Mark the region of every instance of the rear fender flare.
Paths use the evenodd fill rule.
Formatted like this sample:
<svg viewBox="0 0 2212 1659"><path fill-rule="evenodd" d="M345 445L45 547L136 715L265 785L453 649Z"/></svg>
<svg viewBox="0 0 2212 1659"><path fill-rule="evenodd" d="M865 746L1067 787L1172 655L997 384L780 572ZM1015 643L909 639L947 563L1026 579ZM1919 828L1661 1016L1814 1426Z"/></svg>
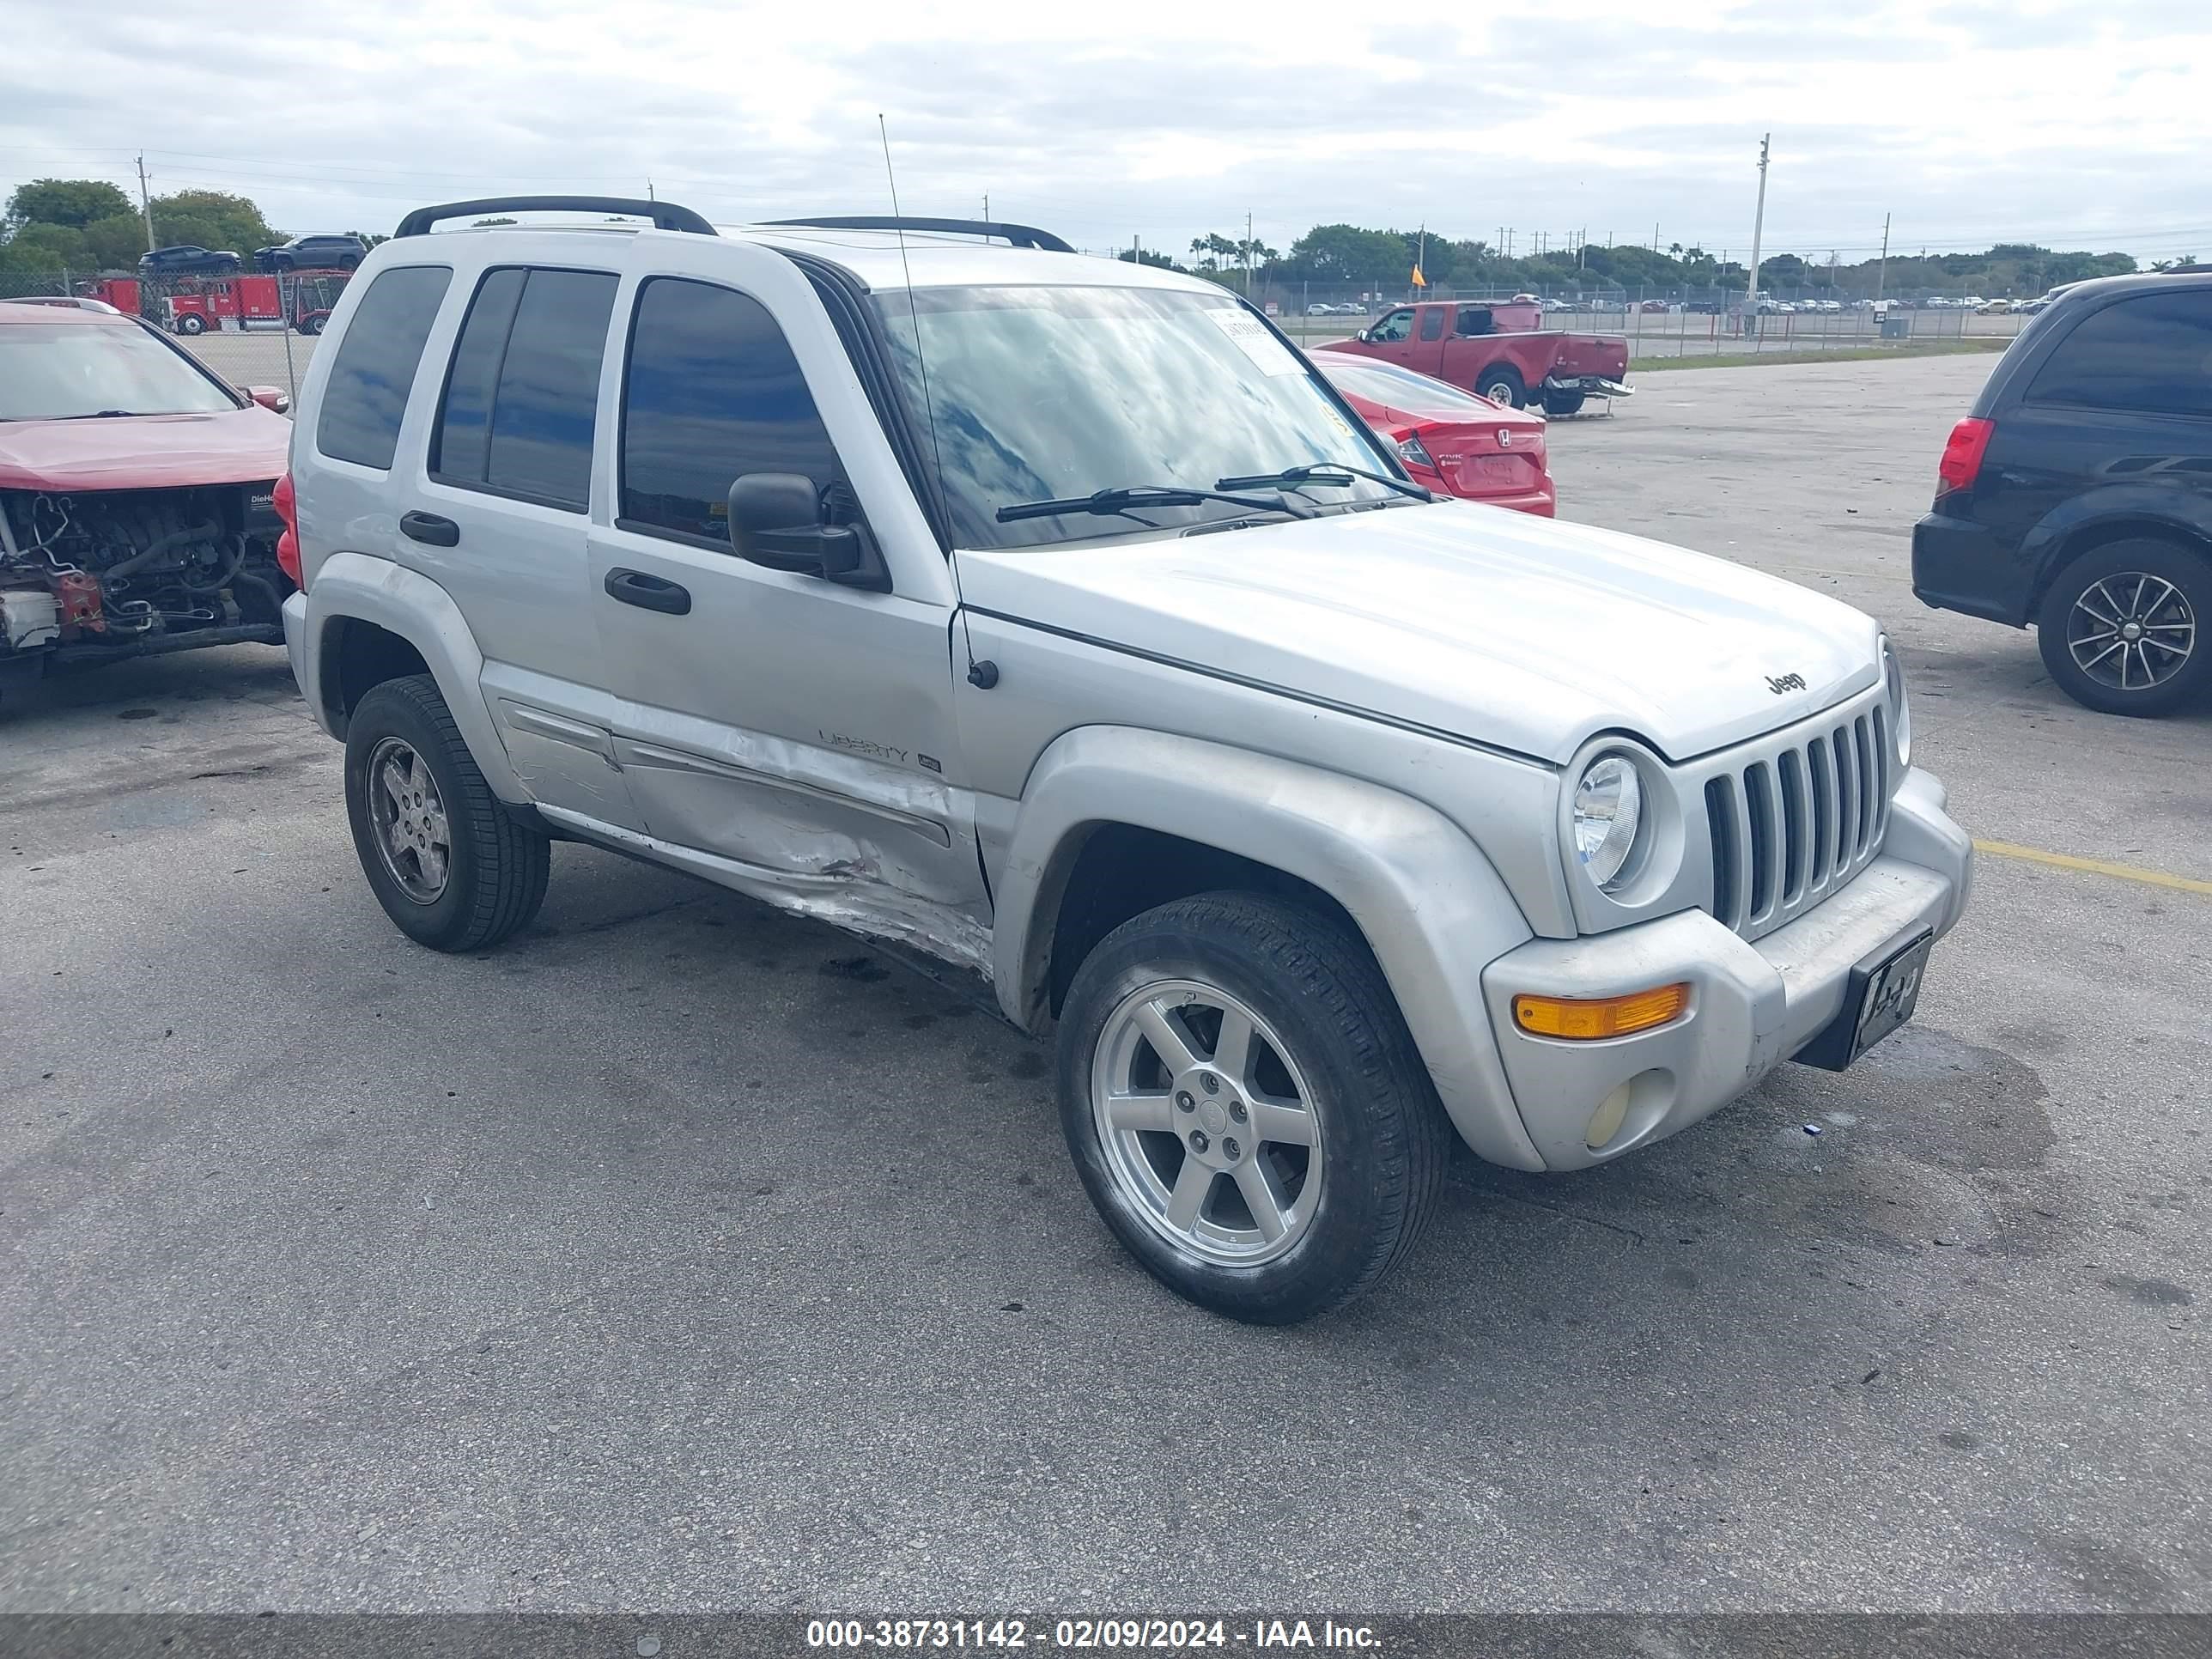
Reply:
<svg viewBox="0 0 2212 1659"><path fill-rule="evenodd" d="M1035 1032L1048 1022L1047 988L1055 922L1068 874L1092 828L1114 823L1170 834L1264 864L1316 886L1343 905L1374 952L1455 1128L1480 1156L1503 1165L1535 1171L1544 1167L1514 1104L1480 988L1482 967L1534 935L1511 895L1483 852L1453 822L1416 799L1371 784L1272 757L1179 736L1127 727L1090 726L1062 735L1044 751L1029 776L1003 866L994 878L994 981L1002 1009L1014 1023Z"/></svg>
<svg viewBox="0 0 2212 1659"><path fill-rule="evenodd" d="M2149 483L2102 485L2060 503L2030 531L2021 544L2021 561L2035 574L2026 615L2033 618L2059 571L2082 550L2105 541L2135 536L2159 537L2179 542L2204 556L2212 557L2212 501L2199 492L2179 491Z"/></svg>
<svg viewBox="0 0 2212 1659"><path fill-rule="evenodd" d="M317 724L334 737L343 738L347 717L339 700L335 647L343 624L355 620L373 623L408 641L426 663L473 757L496 795L511 805L526 805L533 799L514 772L480 687L484 659L459 607L447 591L429 578L392 562L355 551L331 554L315 568L307 597L308 617L302 638L301 687L310 696Z"/></svg>

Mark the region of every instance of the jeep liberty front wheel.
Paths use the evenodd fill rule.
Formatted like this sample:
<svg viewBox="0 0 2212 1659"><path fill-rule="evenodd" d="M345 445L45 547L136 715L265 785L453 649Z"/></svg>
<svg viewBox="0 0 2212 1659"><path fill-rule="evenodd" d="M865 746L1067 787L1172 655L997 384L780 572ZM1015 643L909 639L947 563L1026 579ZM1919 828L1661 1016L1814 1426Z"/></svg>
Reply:
<svg viewBox="0 0 2212 1659"><path fill-rule="evenodd" d="M530 921L544 900L550 866L548 837L516 822L501 805L477 766L431 677L418 675L382 682L363 696L349 719L346 739L345 792L349 817L360 862L372 890L395 925L422 945L446 951L467 951L495 944Z"/></svg>
<svg viewBox="0 0 2212 1659"><path fill-rule="evenodd" d="M1388 987L1362 941L1330 915L1255 893L1215 893L1171 902L1137 916L1107 936L1079 968L1064 1005L1059 1037L1058 1088L1064 1132L1085 1186L1108 1225L1150 1273L1182 1296L1216 1312L1255 1323L1294 1323L1367 1291L1406 1253L1437 1200L1451 1132Z"/></svg>

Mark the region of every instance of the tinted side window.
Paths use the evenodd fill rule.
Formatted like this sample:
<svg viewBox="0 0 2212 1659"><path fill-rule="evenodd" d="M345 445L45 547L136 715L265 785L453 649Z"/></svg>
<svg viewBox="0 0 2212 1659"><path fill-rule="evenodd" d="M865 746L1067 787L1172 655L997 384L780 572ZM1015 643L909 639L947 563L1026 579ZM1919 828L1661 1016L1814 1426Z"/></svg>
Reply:
<svg viewBox="0 0 2212 1659"><path fill-rule="evenodd" d="M1419 338L1423 341L1432 341L1442 337L1446 314L1443 309L1431 307L1421 313Z"/></svg>
<svg viewBox="0 0 2212 1659"><path fill-rule="evenodd" d="M490 270L482 281L462 327L449 372L429 463L433 475L458 482L483 483L489 449L491 413L498 374L526 273L520 268Z"/></svg>
<svg viewBox="0 0 2212 1659"><path fill-rule="evenodd" d="M324 391L316 433L316 447L326 456L381 470L392 466L401 421L423 347L453 274L448 267L416 266L389 269L376 276L347 327Z"/></svg>
<svg viewBox="0 0 2212 1659"><path fill-rule="evenodd" d="M2030 399L2106 409L2212 416L2212 291L2197 290L2141 295L2111 304L2083 319L2061 343L2039 370L2027 395Z"/></svg>
<svg viewBox="0 0 2212 1659"><path fill-rule="evenodd" d="M681 278L653 278L641 286L637 301L623 392L618 519L629 527L666 532L727 548L726 501L730 484L742 473L763 471L800 472L825 488L840 477L836 454L796 359L772 315L757 300L729 289Z"/></svg>
<svg viewBox="0 0 2212 1659"><path fill-rule="evenodd" d="M540 269L501 269L489 272L479 287L455 348L431 459L431 471L441 480L580 511L587 506L599 374L617 278L611 274Z"/></svg>
<svg viewBox="0 0 2212 1659"><path fill-rule="evenodd" d="M1492 314L1487 307L1469 307L1462 308L1458 313L1456 331L1462 335L1473 337L1489 334L1492 328Z"/></svg>

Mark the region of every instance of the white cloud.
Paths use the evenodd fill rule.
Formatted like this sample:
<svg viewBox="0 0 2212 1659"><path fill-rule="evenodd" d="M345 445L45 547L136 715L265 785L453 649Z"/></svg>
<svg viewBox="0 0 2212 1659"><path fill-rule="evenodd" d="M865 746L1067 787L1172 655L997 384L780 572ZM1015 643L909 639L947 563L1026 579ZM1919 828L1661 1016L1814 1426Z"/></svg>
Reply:
<svg viewBox="0 0 2212 1659"><path fill-rule="evenodd" d="M888 116L908 210L1023 217L1102 248L1136 234L1168 247L1253 216L1261 236L1281 246L1316 222L1426 223L1446 235L1583 232L1738 247L1747 240L1758 134L1775 132L1768 246L1813 254L1869 249L1893 211L1898 246L1982 245L1997 238L2160 252L2212 250L2212 211L2189 191L2212 132L2212 9L2189 0L1875 5L1834 15L1765 0L1669 9L1642 0L1565 0L1374 21L1344 4L1228 9L1133 0L1115 7L713 4L705 0L467 0L325 10L298 29L259 13L112 0L89 29L81 5L15 0L0 80L0 185L50 173L131 179L129 151L144 146L159 189L204 185L248 193L291 230L383 227L420 202L521 190L658 191L725 220L885 207L876 112Z"/></svg>

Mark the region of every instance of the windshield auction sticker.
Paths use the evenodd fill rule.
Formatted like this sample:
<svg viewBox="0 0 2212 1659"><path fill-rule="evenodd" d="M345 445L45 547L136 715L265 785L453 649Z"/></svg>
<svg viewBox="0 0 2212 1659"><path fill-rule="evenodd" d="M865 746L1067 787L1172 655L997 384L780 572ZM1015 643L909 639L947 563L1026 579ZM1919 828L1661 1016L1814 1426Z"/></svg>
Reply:
<svg viewBox="0 0 2212 1659"><path fill-rule="evenodd" d="M1303 374L1305 368L1261 319L1237 307L1207 308L1204 313L1263 373L1270 377Z"/></svg>

